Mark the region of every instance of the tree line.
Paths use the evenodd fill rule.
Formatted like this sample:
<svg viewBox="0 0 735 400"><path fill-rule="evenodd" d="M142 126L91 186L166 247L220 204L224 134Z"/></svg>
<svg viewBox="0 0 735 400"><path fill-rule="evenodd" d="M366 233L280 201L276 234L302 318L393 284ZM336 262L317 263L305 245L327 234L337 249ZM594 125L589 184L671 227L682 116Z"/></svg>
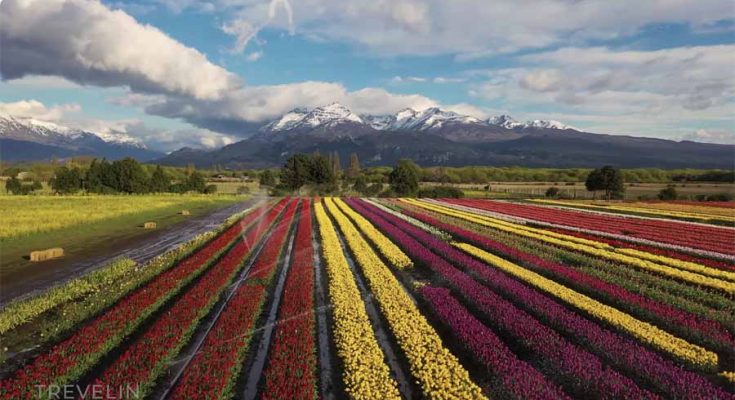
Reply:
<svg viewBox="0 0 735 400"><path fill-rule="evenodd" d="M216 193L216 185L207 185L204 175L193 169L184 179L176 181L159 165L151 173L141 164L133 158L127 158L110 162L105 159L100 160L94 159L87 168L76 166L62 166L56 169L48 184L56 194L73 194L83 191L88 193L103 194L134 194L157 193L183 193L192 191L202 193ZM17 178L13 177L6 182L6 190L15 193L12 189L16 188L18 183Z"/></svg>

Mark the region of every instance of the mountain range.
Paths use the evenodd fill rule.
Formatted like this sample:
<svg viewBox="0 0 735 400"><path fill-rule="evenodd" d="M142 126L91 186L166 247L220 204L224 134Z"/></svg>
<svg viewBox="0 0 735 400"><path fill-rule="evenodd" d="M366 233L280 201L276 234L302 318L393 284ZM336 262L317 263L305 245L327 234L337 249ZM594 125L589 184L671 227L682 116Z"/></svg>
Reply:
<svg viewBox="0 0 735 400"><path fill-rule="evenodd" d="M251 131L241 133L246 139L212 151L185 147L166 155L149 150L144 144L125 134L116 132L104 134L82 131L40 121L0 116L0 148L4 160L37 159L83 154L117 158L129 156L166 165L183 166L191 164L201 167L216 165L233 168L257 168L279 166L293 153L337 152L343 161L355 152L364 166L393 165L398 159L409 158L424 166L442 165L447 166L478 165L548 167L590 167L608 164L622 167L697 168L732 168L735 146L628 136L589 133L554 120L518 121L507 115L481 119L434 107L421 110L405 109L390 115L358 115L342 104L334 103L312 109L295 109Z"/></svg>
<svg viewBox="0 0 735 400"><path fill-rule="evenodd" d="M589 133L557 121L539 120L520 122L507 115L496 116L485 120L437 108L430 108L423 110L404 109L393 115L358 115L343 105L335 103L311 110L295 109L261 127L249 138L209 152L185 147L156 161L168 165L222 166L236 168L255 168L279 166L293 153L336 152L346 161L351 153L356 153L364 166L392 165L400 158L409 158L424 166L444 165L449 166L476 165L554 167L590 167L608 164L624 167L697 168L732 168L735 146L626 136Z"/></svg>
<svg viewBox="0 0 735 400"><path fill-rule="evenodd" d="M91 132L54 123L30 118L23 118L6 115L0 115L0 159L7 161L46 160L54 158L63 158L82 155L88 155L107 158L112 160L127 157L133 157L142 161L147 161L164 156L163 153L150 150L139 140L122 132L111 131L107 132Z"/></svg>

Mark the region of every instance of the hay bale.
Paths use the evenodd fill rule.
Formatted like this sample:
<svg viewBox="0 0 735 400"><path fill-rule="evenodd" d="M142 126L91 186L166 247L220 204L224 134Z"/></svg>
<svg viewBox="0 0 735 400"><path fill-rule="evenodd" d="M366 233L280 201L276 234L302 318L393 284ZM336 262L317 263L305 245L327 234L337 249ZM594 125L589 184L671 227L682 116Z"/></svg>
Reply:
<svg viewBox="0 0 735 400"><path fill-rule="evenodd" d="M182 215L186 216L191 215L190 211L188 210L183 210L179 213Z"/></svg>
<svg viewBox="0 0 735 400"><path fill-rule="evenodd" d="M145 228L143 229L155 229L157 226L156 222L145 222L143 227Z"/></svg>
<svg viewBox="0 0 735 400"><path fill-rule="evenodd" d="M35 262L43 261L64 256L64 252L63 248L51 248L44 250L32 251L29 256L30 257L30 261Z"/></svg>

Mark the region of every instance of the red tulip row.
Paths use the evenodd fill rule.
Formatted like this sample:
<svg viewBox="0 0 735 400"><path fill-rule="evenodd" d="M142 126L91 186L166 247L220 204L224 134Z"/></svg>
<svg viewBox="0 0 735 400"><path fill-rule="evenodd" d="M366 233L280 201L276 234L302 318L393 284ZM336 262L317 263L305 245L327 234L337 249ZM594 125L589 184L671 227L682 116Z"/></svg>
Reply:
<svg viewBox="0 0 735 400"><path fill-rule="evenodd" d="M297 209L298 202L293 200L284 213L283 217L264 244L262 250L252 265L245 282L237 290L226 306L191 363L186 368L172 395L173 399L193 399L226 398L230 397L250 344L253 328L261 313L275 271Z"/></svg>
<svg viewBox="0 0 735 400"><path fill-rule="evenodd" d="M252 249L251 244L258 242L281 213L287 202L283 201L269 211L261 222L248 231L244 239L240 241L211 268L164 313L157 318L134 343L127 348L124 353L102 372L94 383L92 387L120 388L129 385L137 385L141 396L145 395L159 375L165 371L168 362L172 360L187 341L201 319L206 316L227 286L243 266Z"/></svg>
<svg viewBox="0 0 735 400"><path fill-rule="evenodd" d="M670 249L666 249L644 244L640 244L617 239L589 234L571 230L559 228L547 229L558 233L606 243L614 247L634 249L671 258L697 263L710 267L735 272L735 265L726 261L709 258L701 256L690 255Z"/></svg>
<svg viewBox="0 0 735 400"><path fill-rule="evenodd" d="M735 254L735 231L729 229L676 222L602 215L588 212L565 210L540 206L516 204L505 202L470 199L447 199L446 202L550 223L605 232L624 235L659 242L689 247L733 255Z"/></svg>
<svg viewBox="0 0 735 400"><path fill-rule="evenodd" d="M179 292L190 282L208 269L219 255L226 251L241 233L267 210L268 206L261 206L244 217L200 249L121 300L103 314L86 324L70 337L54 346L18 371L14 376L4 379L0 383L0 398L7 399L32 398L38 394L38 387L48 387L52 385L65 385L79 378L92 368L103 356L121 343L123 339L135 331L144 320Z"/></svg>
<svg viewBox="0 0 735 400"><path fill-rule="evenodd" d="M652 396L648 392L635 388L633 382L609 369L611 365L629 376L636 376L672 398L711 399L726 399L733 398L699 374L687 370L666 358L624 335L618 334L587 318L566 308L553 299L527 286L462 252L453 246L374 207L372 221L377 222L382 218L400 230L398 236L408 233L421 244L446 260L475 276L487 286L465 279L461 274L441 267L446 261L431 254L416 252L417 256L425 259L424 264L444 275L449 282L484 314L500 321L497 326L512 332L516 329L529 346L542 354L545 359L552 361L562 351L561 367L576 370L577 376L592 380L595 376L599 379L604 374L608 376L608 389L603 397L618 395L628 395L639 398ZM587 353L560 340L561 335L571 338L597 356L593 358ZM456 235L449 225L439 223L437 228ZM402 239L406 242L400 246L405 249L414 248L410 244L410 240ZM601 359L608 363L602 371L598 370ZM395 228L388 225L380 227L385 232L389 232ZM503 298L510 300L517 307L509 306ZM527 336L535 331L533 339ZM599 371L590 375L594 369ZM434 224L428 218L427 223Z"/></svg>
<svg viewBox="0 0 735 400"><path fill-rule="evenodd" d="M312 220L311 203L304 200L292 255L292 264L286 280L278 318L278 324L275 330L267 368L264 372L265 387L261 395L262 399L315 399L317 394L316 385L318 380L316 367L317 361L316 350L314 300L314 264L312 242Z"/></svg>
<svg viewBox="0 0 735 400"><path fill-rule="evenodd" d="M629 310L646 318L652 318L658 324L665 328L675 331L684 337L696 341L702 340L707 344L711 344L719 349L728 349L735 346L735 340L730 332L718 322L697 316L693 314L629 291L620 286L586 274L564 264L556 263L503 244L488 237L440 221L423 214L406 212L411 216L457 237L466 240L492 252L520 262L538 272L553 278L589 294L595 297L599 297L615 305Z"/></svg>

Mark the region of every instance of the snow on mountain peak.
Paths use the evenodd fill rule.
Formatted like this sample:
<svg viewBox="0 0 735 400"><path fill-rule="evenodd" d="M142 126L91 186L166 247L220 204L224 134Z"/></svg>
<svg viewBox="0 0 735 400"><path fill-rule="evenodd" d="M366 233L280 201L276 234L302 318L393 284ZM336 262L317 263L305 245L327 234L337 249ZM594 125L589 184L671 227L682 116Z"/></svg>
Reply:
<svg viewBox="0 0 735 400"><path fill-rule="evenodd" d="M310 111L302 108L295 109L285 114L280 118L264 126L261 130L273 132L289 130L297 128L315 128L322 125L333 125L341 123L356 123L360 124L364 123L363 119L343 105L338 103L331 103L329 105L318 107Z"/></svg>
<svg viewBox="0 0 735 400"><path fill-rule="evenodd" d="M302 123L314 127L324 124L331 124L348 122L363 123L363 120L356 114L343 105L338 103L333 103L328 105L316 108L309 113L303 118Z"/></svg>
<svg viewBox="0 0 735 400"><path fill-rule="evenodd" d="M555 120L534 120L532 121L528 121L525 125L526 127L541 128L553 129L566 130L566 129L577 130L577 129L571 126L567 125Z"/></svg>
<svg viewBox="0 0 735 400"><path fill-rule="evenodd" d="M90 131L63 125L53 122L40 120L32 118L18 117L7 115L0 115L0 136L32 139L55 140L61 140L65 141L83 139L86 137L95 137L105 142L110 143L127 145L142 148L147 148L140 140L131 136L126 133L111 129Z"/></svg>
<svg viewBox="0 0 735 400"><path fill-rule="evenodd" d="M516 120L507 114L492 117L487 120L488 124L500 126L507 129L512 129L517 127L525 125Z"/></svg>
<svg viewBox="0 0 735 400"><path fill-rule="evenodd" d="M522 123L505 114L497 116L484 120L435 107L418 110L407 108L401 110L394 114L382 115L372 115L366 114L359 116L343 105L338 103L331 104L315 108L310 111L303 109L295 109L285 114L281 117L264 126L261 130L269 132L283 131L299 128L308 128L312 129L321 126L332 126L343 123L365 124L377 130L386 131L414 130L419 131L440 129L448 125L459 124L482 126L498 126L506 129L523 128L570 129L577 129L557 121L549 120L536 120Z"/></svg>

